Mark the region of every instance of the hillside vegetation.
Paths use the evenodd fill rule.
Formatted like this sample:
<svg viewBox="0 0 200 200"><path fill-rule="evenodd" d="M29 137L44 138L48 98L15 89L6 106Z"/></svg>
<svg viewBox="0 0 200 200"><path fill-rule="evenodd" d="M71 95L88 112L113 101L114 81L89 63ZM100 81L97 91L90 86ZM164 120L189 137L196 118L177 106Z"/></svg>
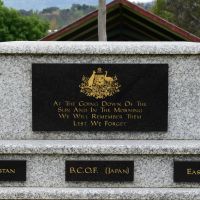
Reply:
<svg viewBox="0 0 200 200"><path fill-rule="evenodd" d="M69 24L76 20L93 11L97 9L97 7L83 4L83 5L78 4L74 4L68 9L60 9L57 7L52 7L44 9L40 12L35 12L31 10L30 11L20 10L20 12L22 15L29 16L35 14L42 18L43 19L47 20L49 23L49 29L51 30L55 30L61 28L61 27Z"/></svg>
<svg viewBox="0 0 200 200"><path fill-rule="evenodd" d="M21 14L24 15L29 16L33 14L35 14L48 21L50 25L49 29L52 30L56 30L75 21L80 18L89 13L97 9L97 7L95 6L83 4L82 5L78 4L72 4L71 8L67 9L61 9L57 7L51 7L44 9L43 10L39 12L40 11L35 12L31 10L30 11L20 10ZM152 3L148 3L144 4L140 3L139 5L145 8L145 9L149 9L152 7Z"/></svg>
<svg viewBox="0 0 200 200"><path fill-rule="evenodd" d="M8 8L4 5L2 0L0 0L0 41L32 40L37 40L41 38L47 34L47 30L51 30L54 31L73 22L87 14L97 9L97 7L92 5L81 4L74 4L69 8L65 8L51 7L41 10L43 11L23 10L18 11L12 8ZM200 36L200 0L184 0L184 4L181 0L156 0L152 3L138 4L148 10L177 25L198 36Z"/></svg>
<svg viewBox="0 0 200 200"><path fill-rule="evenodd" d="M139 7L140 6L150 11L175 24L196 35L200 37L200 0L184 0L184 5L181 0L156 0L151 3L144 3L146 4L139 3ZM37 12L21 10L20 11L22 15L28 15L26 16L36 15L43 19L47 20L50 24L49 29L52 30L56 30L75 21L80 18L89 13L97 9L97 6L74 4L68 9L60 9L56 7L52 7L44 9L41 12L37 11Z"/></svg>

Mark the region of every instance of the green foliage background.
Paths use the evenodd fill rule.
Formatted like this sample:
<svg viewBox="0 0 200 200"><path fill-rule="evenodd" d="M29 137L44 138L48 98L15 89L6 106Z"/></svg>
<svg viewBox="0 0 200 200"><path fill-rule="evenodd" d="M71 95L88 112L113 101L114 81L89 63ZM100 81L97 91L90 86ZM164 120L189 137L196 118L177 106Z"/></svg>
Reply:
<svg viewBox="0 0 200 200"><path fill-rule="evenodd" d="M31 14L30 16L24 16L19 12L14 9L11 9L4 6L2 1L0 0L0 42L7 41L27 41L25 40L32 41L37 40L41 38L47 34L48 26L49 28L48 22L40 18L35 14Z"/></svg>
<svg viewBox="0 0 200 200"><path fill-rule="evenodd" d="M17 11L15 9L11 9L4 6L2 0L0 0L0 42L5 41L17 41L26 40L31 41L38 40L47 35L47 32L49 29L53 31L59 29L63 26L67 25L89 13L97 9L97 7L93 6L86 5L74 4L68 9L61 9L54 7L47 8L41 11L33 11L31 10L27 11L23 10ZM200 36L200 0L154 0L154 3L148 3L144 4L140 3L139 5L149 10L167 20L177 25L198 36Z"/></svg>
<svg viewBox="0 0 200 200"><path fill-rule="evenodd" d="M160 16L177 25L194 34L198 36L200 36L200 0L155 0L154 6L151 9L151 11Z"/></svg>

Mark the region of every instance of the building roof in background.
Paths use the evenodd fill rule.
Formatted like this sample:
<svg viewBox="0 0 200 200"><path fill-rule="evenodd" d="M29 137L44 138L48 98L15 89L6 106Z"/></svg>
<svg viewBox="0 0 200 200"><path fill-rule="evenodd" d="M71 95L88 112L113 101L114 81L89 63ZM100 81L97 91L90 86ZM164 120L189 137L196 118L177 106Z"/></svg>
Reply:
<svg viewBox="0 0 200 200"><path fill-rule="evenodd" d="M126 0L115 0L107 5L107 29L108 41L187 41L200 42L200 38L173 24L150 12L142 8L141 7ZM56 32L45 37L40 40L44 41L98 41L98 25L97 20L98 16L98 12L97 10L82 18L69 25L62 28Z"/></svg>

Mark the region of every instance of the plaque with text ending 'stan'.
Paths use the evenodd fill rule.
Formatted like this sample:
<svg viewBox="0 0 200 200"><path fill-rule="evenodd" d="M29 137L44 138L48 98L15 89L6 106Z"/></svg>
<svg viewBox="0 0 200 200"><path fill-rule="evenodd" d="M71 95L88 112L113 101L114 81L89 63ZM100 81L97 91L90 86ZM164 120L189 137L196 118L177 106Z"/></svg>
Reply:
<svg viewBox="0 0 200 200"><path fill-rule="evenodd" d="M0 181L17 182L25 182L26 180L26 161L24 160L0 160Z"/></svg>

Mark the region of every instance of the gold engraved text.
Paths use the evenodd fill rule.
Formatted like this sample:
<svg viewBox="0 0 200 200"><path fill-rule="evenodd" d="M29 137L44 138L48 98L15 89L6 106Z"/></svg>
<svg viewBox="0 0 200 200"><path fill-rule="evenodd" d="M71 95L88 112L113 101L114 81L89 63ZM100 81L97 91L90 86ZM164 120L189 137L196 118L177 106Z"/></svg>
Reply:
<svg viewBox="0 0 200 200"><path fill-rule="evenodd" d="M200 175L200 170L195 170L191 168L188 168L187 171L187 175Z"/></svg>

